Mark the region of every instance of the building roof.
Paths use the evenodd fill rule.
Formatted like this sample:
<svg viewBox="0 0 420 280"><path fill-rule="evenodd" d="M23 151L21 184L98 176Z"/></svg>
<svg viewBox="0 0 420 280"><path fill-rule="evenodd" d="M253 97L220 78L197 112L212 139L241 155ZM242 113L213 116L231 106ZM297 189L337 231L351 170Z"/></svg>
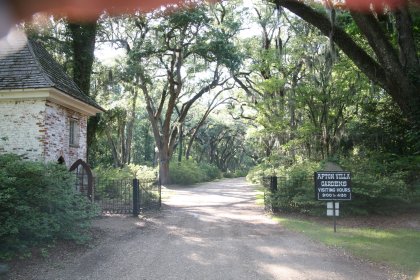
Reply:
<svg viewBox="0 0 420 280"><path fill-rule="evenodd" d="M0 48L0 90L9 89L9 90L24 89L55 88L68 95L103 111L105 110L97 104L94 100L82 92L76 84L65 72L61 66L45 49L41 44L29 38L23 48L17 49L13 46Z"/></svg>

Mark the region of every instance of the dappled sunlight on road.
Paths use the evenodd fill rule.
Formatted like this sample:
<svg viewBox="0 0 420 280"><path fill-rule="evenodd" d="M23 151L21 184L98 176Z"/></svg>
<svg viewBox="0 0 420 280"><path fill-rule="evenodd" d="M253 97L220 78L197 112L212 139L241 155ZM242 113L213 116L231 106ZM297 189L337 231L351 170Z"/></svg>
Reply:
<svg viewBox="0 0 420 280"><path fill-rule="evenodd" d="M286 230L265 214L262 207L256 204L256 189L241 179L228 179L187 188L172 186L167 188L162 211L141 218L125 217L110 217L98 221L98 225L106 235L103 242L61 269L47 270L32 279L169 279L204 280L208 279L221 280L235 280L320 279L396 279L377 267L353 259L341 253L309 240L298 234Z"/></svg>
<svg viewBox="0 0 420 280"><path fill-rule="evenodd" d="M287 231L265 214L262 207L256 204L256 196L258 192L254 186L249 185L242 179L232 179L219 182L214 182L186 188L177 186L170 189L171 193L168 199L164 201L165 220L156 221L173 238L172 242L178 249L178 258L183 258L183 251L188 260L200 265L203 272L212 267L218 271L228 271L230 278L218 278L213 275L202 275L203 279L382 279L383 275L366 268L356 268L361 264L352 262L348 257L339 256L335 250L327 254L326 248L293 233ZM369 278L359 278L364 269Z"/></svg>

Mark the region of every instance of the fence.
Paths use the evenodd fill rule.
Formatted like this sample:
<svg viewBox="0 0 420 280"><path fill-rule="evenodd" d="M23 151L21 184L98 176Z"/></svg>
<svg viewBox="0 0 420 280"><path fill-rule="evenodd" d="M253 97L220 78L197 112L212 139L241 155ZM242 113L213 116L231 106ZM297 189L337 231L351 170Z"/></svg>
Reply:
<svg viewBox="0 0 420 280"><path fill-rule="evenodd" d="M305 177L293 178L270 176L272 177L263 177L261 181L264 188L264 199L265 211L278 212L282 209L285 210L291 210L296 206L294 202L294 197L301 195L307 195L308 189L304 186L309 186L313 185L313 177Z"/></svg>
<svg viewBox="0 0 420 280"><path fill-rule="evenodd" d="M155 180L146 181L135 179L113 180L102 180L99 178L95 178L94 183L94 200L101 208L103 213L120 214L130 214L137 215L143 211L152 210L158 210L161 206L161 185Z"/></svg>

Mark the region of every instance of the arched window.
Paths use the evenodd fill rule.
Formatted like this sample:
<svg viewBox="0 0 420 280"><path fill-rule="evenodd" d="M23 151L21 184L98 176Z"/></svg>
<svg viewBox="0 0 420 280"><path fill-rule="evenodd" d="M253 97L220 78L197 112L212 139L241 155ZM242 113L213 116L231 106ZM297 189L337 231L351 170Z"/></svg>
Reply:
<svg viewBox="0 0 420 280"><path fill-rule="evenodd" d="M63 156L61 156L59 157L57 162L59 163L57 164L65 164L65 160L64 160Z"/></svg>

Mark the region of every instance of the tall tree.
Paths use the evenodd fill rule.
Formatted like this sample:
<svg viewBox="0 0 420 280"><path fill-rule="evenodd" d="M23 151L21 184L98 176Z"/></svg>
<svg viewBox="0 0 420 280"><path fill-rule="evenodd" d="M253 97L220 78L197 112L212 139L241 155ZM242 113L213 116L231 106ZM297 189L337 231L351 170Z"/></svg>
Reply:
<svg viewBox="0 0 420 280"><path fill-rule="evenodd" d="M189 6L174 10L170 9L142 15L138 14L131 16L114 19L110 24L114 31L112 35L105 39L118 47L124 48L127 53L127 70L131 76L131 86L138 89L144 98L144 102L148 116L158 152L160 172L160 178L164 184L169 182L169 164L178 141L181 128L194 104L213 89L223 86L230 77L229 70L237 67L239 60L231 39L238 27L236 23L228 20L226 9L222 8L211 14L209 5L197 3L193 7ZM223 3L215 4L220 8Z"/></svg>
<svg viewBox="0 0 420 280"><path fill-rule="evenodd" d="M355 112L354 105L366 91L367 80L361 78L358 70L330 43L329 39L322 35L316 28L284 11L280 11L276 14L273 10L255 8L255 21L259 24L261 35L257 42L253 38L249 41L248 54L252 63L247 63L235 77L238 83L251 98L247 106L252 106L257 112L255 119L260 128L252 137L258 136L261 148L260 153L261 158L283 158L286 164L294 163L299 158L324 159L336 154L345 131L347 123Z"/></svg>
<svg viewBox="0 0 420 280"><path fill-rule="evenodd" d="M191 154L192 147L195 140L199 131L203 126L210 115L216 108L224 104L228 104L228 101L232 99L232 97L223 97L222 93L227 90L231 90L234 86L227 86L218 91L216 94L214 94L212 99L208 102L207 107L198 122L193 126L188 134L189 134L189 140L186 148L185 157L188 160Z"/></svg>
<svg viewBox="0 0 420 280"><path fill-rule="evenodd" d="M156 36L153 41L155 45L147 54L143 51L136 52L134 57L141 66L139 73L140 87L145 98L146 107L152 127L159 156L160 177L163 184L168 183L170 179L169 172L169 162L173 154L180 130L193 104L212 89L223 85L229 78L224 67L234 68L237 63L237 58L230 38L236 29L223 28L219 25L212 25L212 20L208 12L208 6L202 5L192 9L175 11L168 15L164 14L159 17L159 23L151 34ZM151 62L152 58L158 69L164 69L166 73L163 77L153 77L151 70L143 66Z"/></svg>
<svg viewBox="0 0 420 280"><path fill-rule="evenodd" d="M287 23L285 14L275 10L274 6L268 7L265 5L254 5L254 24L257 25L260 32L259 37L250 38L246 44L244 49L249 59L240 72L235 73L235 79L238 84L246 93L249 98L248 106L252 107L259 112L255 120L260 125L264 127L264 132L260 133L261 143L265 146L264 151L264 156L270 156L275 145L284 144L294 135L289 131L295 127L289 123L295 123L294 110L295 99L292 94L302 70L303 61L302 57L296 57L291 51L287 51L290 47L290 39L294 36L299 36L296 31L293 33L286 27L285 22Z"/></svg>
<svg viewBox="0 0 420 280"><path fill-rule="evenodd" d="M420 125L420 68L419 55L416 44L419 34L414 32L418 29L419 20L415 20L415 26L412 18L412 12L416 19L420 16L410 6L410 1L404 1L402 5L391 11L384 7L380 10L367 11L363 13L354 11L349 12L353 23L358 27L357 34L353 35L346 31L347 24L341 24L335 20L334 8L330 16L323 10L311 6L305 2L292 0L273 0L279 10L283 7L289 10L316 27L326 36L330 37L334 42L353 62L368 78L382 87L392 98L400 108L405 116L413 125L415 130L419 131ZM385 18L392 20L395 28L385 28L382 23ZM358 42L358 37L363 38L363 45ZM396 36L397 42L393 41Z"/></svg>

